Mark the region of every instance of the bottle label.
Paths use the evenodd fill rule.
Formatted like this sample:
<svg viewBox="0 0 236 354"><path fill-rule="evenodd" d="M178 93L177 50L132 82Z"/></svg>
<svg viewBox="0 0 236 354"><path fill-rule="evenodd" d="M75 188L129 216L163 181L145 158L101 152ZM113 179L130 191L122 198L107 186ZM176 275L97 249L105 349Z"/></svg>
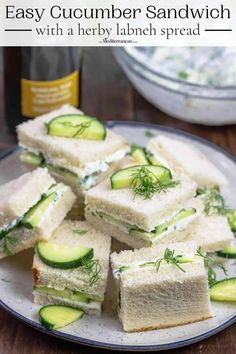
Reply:
<svg viewBox="0 0 236 354"><path fill-rule="evenodd" d="M33 81L25 79L21 79L21 105L22 115L29 118L32 118L37 116L48 112L58 108L65 104L70 104L77 107L79 102L79 94L78 90L79 86L79 73L80 72L76 71L71 74L67 76L60 79L49 81Z"/></svg>

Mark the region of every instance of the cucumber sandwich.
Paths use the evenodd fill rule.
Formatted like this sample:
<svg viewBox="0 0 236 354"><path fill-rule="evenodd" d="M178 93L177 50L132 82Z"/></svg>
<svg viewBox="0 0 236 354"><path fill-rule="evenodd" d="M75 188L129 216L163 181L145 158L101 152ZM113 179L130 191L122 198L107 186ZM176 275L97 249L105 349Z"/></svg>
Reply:
<svg viewBox="0 0 236 354"><path fill-rule="evenodd" d="M147 145L146 150L153 156L158 160L162 161L164 165L175 171L176 173L185 174L197 183L199 187L204 187L223 186L227 184L227 180L220 170L200 151L194 146L179 140L176 140L171 137L160 135L151 139Z"/></svg>
<svg viewBox="0 0 236 354"><path fill-rule="evenodd" d="M48 240L53 232L65 217L75 201L75 196L69 187L61 183L56 184L55 180L51 177L46 168L36 168L33 172L27 173L1 186L0 187L0 258L17 253L25 249L33 247L38 240Z"/></svg>
<svg viewBox="0 0 236 354"><path fill-rule="evenodd" d="M86 219L98 229L107 233L120 241L125 243L134 248L139 248L152 246L158 243L176 241L182 241L185 236L183 232L198 216L198 208L194 197L196 193L196 184L187 178L174 179L170 170L163 166L151 165L132 165L117 171L108 179L91 189L86 194L86 206L85 213Z"/></svg>
<svg viewBox="0 0 236 354"><path fill-rule="evenodd" d="M111 242L111 238L94 229L87 222L73 221L66 220L57 228L48 242L41 241L37 245L32 269L34 276L34 295L35 303L42 305L52 304L57 305L68 306L82 310L86 313L98 316L100 315L106 287L109 265L109 258Z"/></svg>
<svg viewBox="0 0 236 354"><path fill-rule="evenodd" d="M193 221L190 229L185 229L186 240L190 240L195 241L202 250L206 252L213 252L220 251L226 249L231 246L232 241L234 240L234 236L231 229L231 225L228 219L229 210L226 206L226 203L218 187L198 189L198 194L196 198L195 198L198 203L201 212L198 219Z"/></svg>
<svg viewBox="0 0 236 354"><path fill-rule="evenodd" d="M84 191L89 189L103 179L108 174L112 172L130 149L127 143L123 137L114 133L108 129L99 121L96 118L85 115L80 111L71 106L66 105L59 109L22 124L17 127L19 144L24 150L21 157L22 161L31 166L46 166L54 177L58 180L71 186L73 192L77 195L78 199L75 205L77 209L73 215L74 218L79 213L83 212Z"/></svg>
<svg viewBox="0 0 236 354"><path fill-rule="evenodd" d="M119 294L118 303L118 315L123 327L126 332L136 332L176 326L203 320L212 317L208 281L203 258L197 256L197 245L193 242L184 242L182 243L173 243L163 244L156 247L130 251L123 251L119 253L112 253L111 258L111 262L112 268Z"/></svg>

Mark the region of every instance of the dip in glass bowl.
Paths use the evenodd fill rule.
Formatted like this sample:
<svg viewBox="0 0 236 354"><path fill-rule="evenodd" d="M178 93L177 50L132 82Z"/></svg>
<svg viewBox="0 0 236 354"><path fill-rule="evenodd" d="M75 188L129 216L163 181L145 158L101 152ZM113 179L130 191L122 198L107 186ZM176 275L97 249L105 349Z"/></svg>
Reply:
<svg viewBox="0 0 236 354"><path fill-rule="evenodd" d="M134 86L144 98L163 111L172 116L186 121L208 125L223 125L236 123L236 47L132 47L120 48L114 48L115 57Z"/></svg>

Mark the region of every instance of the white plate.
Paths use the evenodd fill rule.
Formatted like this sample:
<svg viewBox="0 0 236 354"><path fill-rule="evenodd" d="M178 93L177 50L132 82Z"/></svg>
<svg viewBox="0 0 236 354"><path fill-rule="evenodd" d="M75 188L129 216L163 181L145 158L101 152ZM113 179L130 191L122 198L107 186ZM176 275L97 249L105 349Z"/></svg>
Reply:
<svg viewBox="0 0 236 354"><path fill-rule="evenodd" d="M103 315L100 319L92 317L84 316L82 320L75 323L58 331L48 331L39 324L37 315L39 307L33 303L31 265L34 251L30 250L0 261L0 302L3 308L22 321L43 332L72 341L93 346L120 350L137 351L153 351L169 349L187 345L204 339L222 330L236 321L236 305L229 303L213 303L214 318L203 321L178 327L132 334L124 333L120 324L112 310L112 300L109 289ZM108 126L116 132L124 135L130 143L145 145L148 139L146 132L161 133L189 142L199 147L208 158L213 161L228 178L229 185L223 192L229 206L235 206L236 186L236 166L235 159L216 146L197 137L172 129L141 123L117 122L109 122ZM24 168L18 160L20 150L13 150L3 155L0 164L0 184L25 172ZM233 261L225 261L229 272L229 276L236 276L236 266Z"/></svg>

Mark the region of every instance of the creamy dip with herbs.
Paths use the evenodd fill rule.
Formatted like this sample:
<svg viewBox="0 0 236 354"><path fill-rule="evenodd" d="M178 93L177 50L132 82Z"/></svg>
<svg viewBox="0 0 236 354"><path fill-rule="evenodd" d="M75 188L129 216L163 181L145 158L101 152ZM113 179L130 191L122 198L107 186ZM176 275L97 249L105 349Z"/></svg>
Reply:
<svg viewBox="0 0 236 354"><path fill-rule="evenodd" d="M146 66L169 77L197 84L208 85L227 86L236 85L236 47L152 47L132 48L125 48L131 55L135 55L137 59L144 62Z"/></svg>

